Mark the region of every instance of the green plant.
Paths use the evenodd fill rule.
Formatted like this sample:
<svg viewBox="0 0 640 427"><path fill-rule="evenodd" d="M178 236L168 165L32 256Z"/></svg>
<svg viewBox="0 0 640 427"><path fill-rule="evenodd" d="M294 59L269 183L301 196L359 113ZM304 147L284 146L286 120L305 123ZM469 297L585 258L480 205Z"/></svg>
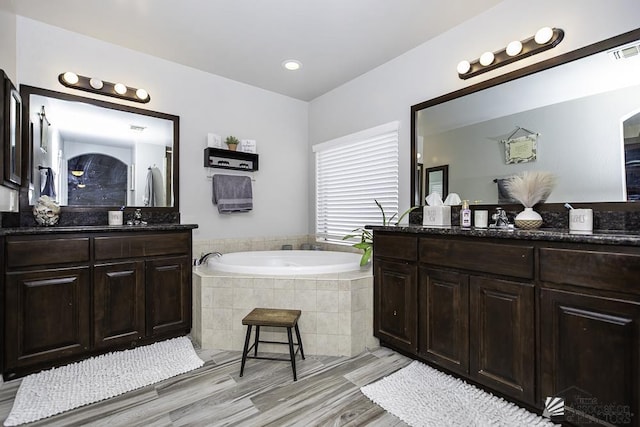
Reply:
<svg viewBox="0 0 640 427"><path fill-rule="evenodd" d="M239 144L240 141L235 137L233 136L229 136L225 139L225 143L228 145L235 145Z"/></svg>
<svg viewBox="0 0 640 427"><path fill-rule="evenodd" d="M371 257L373 250L373 235L372 231L361 227L351 231L357 234L350 234L343 237L342 240L344 240L355 237L360 237L360 242L353 244L352 246L364 251L360 261L360 265L363 266L367 265ZM382 225L385 226L390 225L393 220L397 215L397 212L387 219L387 217L381 204L374 199L374 201L380 210L382 215ZM398 225L407 214L419 207L414 205L403 213L393 225Z"/></svg>

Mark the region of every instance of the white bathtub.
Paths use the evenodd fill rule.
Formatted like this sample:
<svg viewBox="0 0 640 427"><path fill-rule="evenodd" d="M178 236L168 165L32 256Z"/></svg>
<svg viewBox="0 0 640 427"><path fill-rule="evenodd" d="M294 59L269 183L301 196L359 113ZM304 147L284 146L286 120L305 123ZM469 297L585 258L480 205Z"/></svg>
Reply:
<svg viewBox="0 0 640 427"><path fill-rule="evenodd" d="M216 271L224 272L280 276L306 275L332 273L336 273L359 270L361 255L353 253L330 251L296 250L279 250L275 251L258 251L229 253L218 257L210 256L207 261L207 266Z"/></svg>

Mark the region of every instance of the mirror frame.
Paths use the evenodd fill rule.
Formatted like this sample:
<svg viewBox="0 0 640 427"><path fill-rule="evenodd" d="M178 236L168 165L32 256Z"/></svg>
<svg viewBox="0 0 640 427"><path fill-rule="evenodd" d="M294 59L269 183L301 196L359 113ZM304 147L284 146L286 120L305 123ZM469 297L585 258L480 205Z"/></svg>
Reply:
<svg viewBox="0 0 640 427"><path fill-rule="evenodd" d="M527 76L611 49L640 39L640 28L633 30L557 56L487 80L441 96L411 106L411 125L410 196L412 200L412 206L422 206L425 202L421 199L416 182L417 147L416 142L416 123L418 111L444 103L451 100L463 97L467 95ZM605 206L609 209L625 211L631 211L640 210L640 206L632 201L626 201L612 202L580 203L584 205ZM563 203L551 203L545 205L553 210L564 210Z"/></svg>
<svg viewBox="0 0 640 427"><path fill-rule="evenodd" d="M22 179L23 183L20 189L20 212L31 212L32 206L29 205L29 189L33 182L32 170L33 154L33 134L34 130L30 123L30 95L36 95L68 101L84 103L108 109L122 111L169 120L173 122L173 172L172 181L174 206L161 207L126 206L126 209L140 209L147 212L179 213L179 165L180 161L179 150L179 116L105 101L26 85L20 85L20 91L23 106L22 115L22 122L23 136L22 141L23 159L28 160L22 162ZM76 212L80 213L103 212L111 210L119 210L121 206L99 206L95 207L81 206L61 206L61 212Z"/></svg>

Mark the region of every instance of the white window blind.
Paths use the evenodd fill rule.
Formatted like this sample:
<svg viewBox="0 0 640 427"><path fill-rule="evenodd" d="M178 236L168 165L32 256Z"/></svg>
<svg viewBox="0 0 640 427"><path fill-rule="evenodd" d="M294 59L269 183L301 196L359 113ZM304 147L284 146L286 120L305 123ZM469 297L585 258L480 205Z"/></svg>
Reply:
<svg viewBox="0 0 640 427"><path fill-rule="evenodd" d="M387 124L312 146L316 160L316 235L317 239L337 243L346 243L341 239L346 235L351 234L352 230L367 225L382 225L382 215L374 200L380 203L388 216L398 212L398 121ZM351 243L358 240L354 238Z"/></svg>

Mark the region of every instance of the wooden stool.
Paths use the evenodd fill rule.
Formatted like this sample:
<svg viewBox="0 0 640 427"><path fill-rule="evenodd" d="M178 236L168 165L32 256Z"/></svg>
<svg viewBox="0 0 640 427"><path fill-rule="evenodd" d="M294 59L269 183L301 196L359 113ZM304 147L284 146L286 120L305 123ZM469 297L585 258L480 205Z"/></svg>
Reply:
<svg viewBox="0 0 640 427"><path fill-rule="evenodd" d="M260 359L286 361L290 360L293 372L293 379L297 382L295 355L299 349L302 359L305 359L299 330L297 322L301 314L300 310L256 308L242 319L242 324L247 326L247 330L241 364L240 377L242 377L245 365L246 359ZM258 343L285 344L289 346L290 359L266 357L258 357ZM287 328L288 342L259 340L260 326L279 327ZM249 348L249 344L252 326L256 327L254 344ZM292 327L295 331L297 340L297 348L294 353L294 343L292 337ZM248 356L250 349L254 349L254 356Z"/></svg>

